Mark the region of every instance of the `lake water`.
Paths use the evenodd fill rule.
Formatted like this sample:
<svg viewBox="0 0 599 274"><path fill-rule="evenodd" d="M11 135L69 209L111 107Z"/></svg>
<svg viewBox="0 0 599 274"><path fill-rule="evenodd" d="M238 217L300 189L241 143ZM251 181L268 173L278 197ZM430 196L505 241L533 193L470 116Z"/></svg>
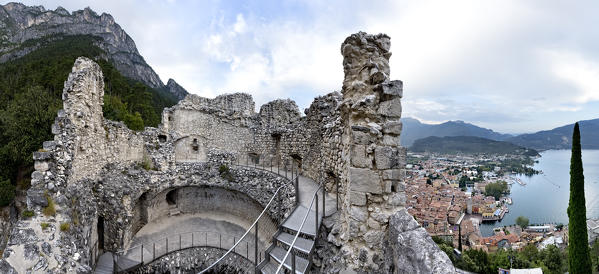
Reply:
<svg viewBox="0 0 599 274"><path fill-rule="evenodd" d="M529 218L531 224L544 223L568 223L567 209L569 201L569 177L571 150L550 150L541 153L542 156L534 166L535 169L544 171L543 173L529 177L523 175L519 176L527 185L512 184L510 197L512 197L513 203L509 208L509 212L501 222L481 224L480 229L483 236L491 236L493 228L515 224L515 220L519 215ZM583 150L582 155L585 180L585 193L587 218L599 218L599 150Z"/></svg>

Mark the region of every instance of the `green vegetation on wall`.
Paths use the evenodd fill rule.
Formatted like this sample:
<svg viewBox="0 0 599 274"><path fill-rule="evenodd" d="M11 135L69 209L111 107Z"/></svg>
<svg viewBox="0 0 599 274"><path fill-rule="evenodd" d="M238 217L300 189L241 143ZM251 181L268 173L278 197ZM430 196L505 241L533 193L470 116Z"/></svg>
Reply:
<svg viewBox="0 0 599 274"><path fill-rule="evenodd" d="M62 108L61 98L64 84L77 57L84 56L94 60L101 66L105 80L105 103L103 109L105 118L123 122L132 130L142 130L146 126L156 126L160 123L162 108L174 105L177 99L165 90L153 89L141 83L125 77L109 62L104 60L107 54L96 45L101 39L86 35L75 36L54 36L27 42L23 46L33 46L38 49L20 58L0 64L0 167L0 181L8 179L14 184L25 179L33 170L32 152L38 150L44 141L52 140L51 126L58 110Z"/></svg>

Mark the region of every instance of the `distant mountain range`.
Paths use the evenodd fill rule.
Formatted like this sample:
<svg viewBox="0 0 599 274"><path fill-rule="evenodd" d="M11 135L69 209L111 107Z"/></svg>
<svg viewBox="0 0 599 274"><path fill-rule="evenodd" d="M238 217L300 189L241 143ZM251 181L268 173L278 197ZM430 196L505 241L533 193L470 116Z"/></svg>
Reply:
<svg viewBox="0 0 599 274"><path fill-rule="evenodd" d="M571 149L571 140L574 124L570 124L564 126L558 127L551 130L540 131L535 133L519 135L505 140L512 143L526 147L545 150L550 149ZM579 121L579 123L581 134L581 145L583 149L599 149L599 119L589 120Z"/></svg>
<svg viewBox="0 0 599 274"><path fill-rule="evenodd" d="M471 136L484 138L496 141L506 141L520 146L537 150L560 149L569 149L571 146L571 139L573 124L567 125L550 130L540 131L535 133L516 135L504 134L461 121L450 121L440 124L426 124L412 118L402 118L403 128L401 138L401 143L403 146L410 147L414 144L416 140L432 136L440 137L451 136ZM581 137L582 149L599 149L599 119L580 121Z"/></svg>
<svg viewBox="0 0 599 274"><path fill-rule="evenodd" d="M417 152L432 152L446 154L455 154L459 153L472 154L484 153L485 154L515 154L520 155L535 156L539 155L537 151L533 149L529 149L504 141L496 141L485 138L470 136L451 136L441 137L431 136L416 140L410 148L410 151Z"/></svg>
<svg viewBox="0 0 599 274"><path fill-rule="evenodd" d="M499 133L489 129L484 128L468 123L461 121L450 121L440 124L428 124L422 123L416 119L410 118L402 118L403 126L401 137L401 143L403 146L410 147L418 139L419 139L431 136L441 137L448 136L472 136L485 138L498 141L502 141L514 136L512 135Z"/></svg>

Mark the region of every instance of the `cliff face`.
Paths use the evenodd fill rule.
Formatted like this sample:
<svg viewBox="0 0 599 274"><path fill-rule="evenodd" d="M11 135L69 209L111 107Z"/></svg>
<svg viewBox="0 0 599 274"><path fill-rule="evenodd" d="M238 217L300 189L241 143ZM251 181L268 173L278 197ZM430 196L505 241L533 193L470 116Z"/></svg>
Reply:
<svg viewBox="0 0 599 274"><path fill-rule="evenodd" d="M185 89L172 79L169 79L166 86L167 90L175 96L178 100L182 100L183 99L189 94Z"/></svg>
<svg viewBox="0 0 599 274"><path fill-rule="evenodd" d="M101 56L110 61L125 76L143 83L153 88L162 88L166 87L154 71L139 53L133 40L115 21L111 15L104 13L99 15L89 8L70 13L60 6L55 10L47 10L41 6L34 6L30 7L19 3L9 3L0 7L0 63L21 57L34 50L40 46L40 41L50 39L60 39L60 35L92 35L100 38L96 45L105 51L106 56ZM188 92L181 88L178 92L177 97L181 98L180 94Z"/></svg>

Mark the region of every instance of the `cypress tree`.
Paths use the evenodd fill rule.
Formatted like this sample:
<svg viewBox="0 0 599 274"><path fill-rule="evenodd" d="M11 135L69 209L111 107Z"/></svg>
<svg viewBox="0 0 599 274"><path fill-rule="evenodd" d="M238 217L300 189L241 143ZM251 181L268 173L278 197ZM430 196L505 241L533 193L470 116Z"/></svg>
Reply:
<svg viewBox="0 0 599 274"><path fill-rule="evenodd" d="M582 163L579 124L575 123L572 141L572 151L570 173L570 197L568 209L569 223L569 242L568 251L569 273L576 274L583 274L592 273L592 267L590 259L586 221L586 210L585 203L584 182L583 167Z"/></svg>

